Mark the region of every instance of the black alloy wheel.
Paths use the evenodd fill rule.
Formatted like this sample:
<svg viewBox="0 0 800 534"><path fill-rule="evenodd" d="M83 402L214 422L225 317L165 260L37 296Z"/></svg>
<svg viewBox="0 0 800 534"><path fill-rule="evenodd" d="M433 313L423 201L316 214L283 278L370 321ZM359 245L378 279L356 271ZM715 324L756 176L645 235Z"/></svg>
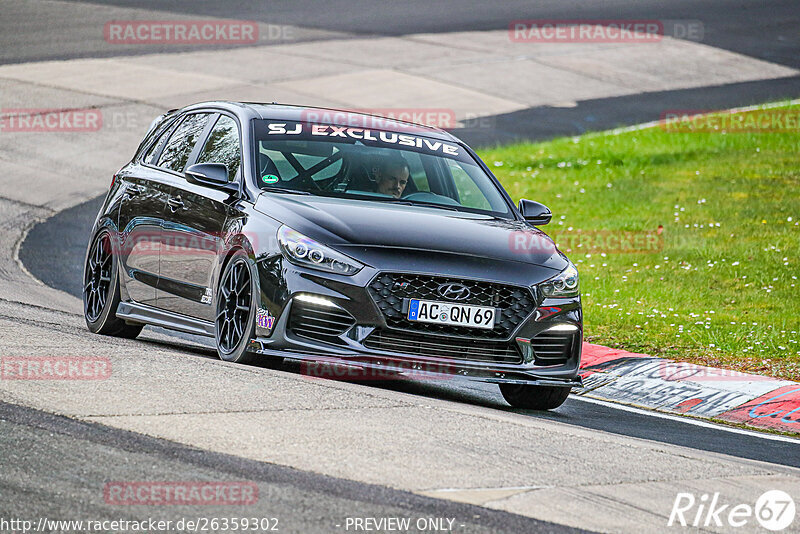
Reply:
<svg viewBox="0 0 800 534"><path fill-rule="evenodd" d="M247 254L238 249L232 256L226 266L220 279L216 305L215 334L218 354L222 360L243 363L253 358L247 351L248 344L253 336L255 316L254 309L254 280Z"/></svg>
<svg viewBox="0 0 800 534"><path fill-rule="evenodd" d="M87 326L91 332L99 334L132 339L138 336L145 325L139 324L129 324L116 316L116 311L120 301L120 289L117 264L112 243L112 235L106 228L97 233L91 244L84 269L83 292L84 316Z"/></svg>

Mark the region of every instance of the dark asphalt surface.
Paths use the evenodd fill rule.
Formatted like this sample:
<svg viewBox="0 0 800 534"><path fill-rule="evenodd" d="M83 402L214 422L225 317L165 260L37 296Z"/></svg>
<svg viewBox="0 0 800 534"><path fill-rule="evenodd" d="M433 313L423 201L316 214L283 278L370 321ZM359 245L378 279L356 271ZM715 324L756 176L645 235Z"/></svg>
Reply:
<svg viewBox="0 0 800 534"><path fill-rule="evenodd" d="M289 468L191 448L138 434L75 420L15 405L0 403L0 450L2 454L2 474L0 478L0 518L32 521L35 526L41 517L50 520L171 520L207 518L277 518L277 531L284 533L345 532L347 517L409 518L414 525L421 518L454 518L452 533L565 533L582 531L495 510L419 496L411 493L304 472ZM244 505L122 505L105 502L104 489L108 482L143 482L235 482L254 483L258 488L256 503ZM88 528L52 529L44 531L89 532ZM0 532L23 531L4 527L0 523ZM189 531L172 528L170 532Z"/></svg>
<svg viewBox="0 0 800 534"><path fill-rule="evenodd" d="M728 432L720 429L700 427L683 421L658 418L582 401L572 396L561 408L552 412L527 412L533 417L549 419L586 428L693 448L800 468L800 457L797 453L798 444L769 440L759 437ZM102 197L62 212L32 229L20 250L20 258L32 274L50 286L60 288L80 298L82 263L92 225L102 203ZM403 381L373 385L420 396L428 396L489 407L507 411L511 410L494 385L469 382L407 382ZM171 333L176 339L189 340L210 345L210 339L176 333ZM300 372L299 364L290 361L278 367L285 371ZM187 344L185 349L201 356L215 358L215 352L194 350ZM159 328L159 332L170 333Z"/></svg>
<svg viewBox="0 0 800 534"><path fill-rule="evenodd" d="M605 0L590 2L583 0L505 0L501 3L476 0L405 0L401 2L376 2L372 0L296 0L289 2L278 0L226 0L108 0L92 2L69 1L77 11L83 4L138 9L169 15L228 18L298 26L356 34L362 36L505 29L513 19L588 19L599 20L622 19L698 20L704 24L704 43L784 65L800 67L800 35L797 31L800 13L796 0L674 0L667 2L656 0ZM59 46L37 49L39 55L30 57L27 50L9 51L9 61L14 61L14 54L32 59L62 59L74 57L80 43L90 42L102 32L94 24L58 25ZM114 55L122 52L103 42L101 37L93 49L81 50L83 56ZM35 19L26 21L29 32L48 24L52 8L39 8ZM153 48L126 49L125 54L152 53Z"/></svg>
<svg viewBox="0 0 800 534"><path fill-rule="evenodd" d="M88 57L104 57L198 50L194 47L167 45L111 45L103 39L103 25L111 19L143 18L151 20L194 17L218 17L257 21L274 25L296 25L324 31L346 32L360 36L395 36L425 32L440 33L457 31L506 29L516 19L544 19L629 20L644 19L700 21L703 25L703 44L800 69L800 6L796 0L674 0L668 3L657 0L607 0L592 2L581 0L508 0L500 3L471 0L406 0L402 2L375 2L371 0L292 1L208 0L110 0L94 3L71 1L54 3L32 0L28 2L0 3L0 63ZM657 120L665 110L708 110L753 105L768 101L800 97L800 76L784 79L723 85L709 88L668 91L580 102L576 108L537 107L482 119L473 127L453 131L471 145L484 146L516 140L535 140ZM298 32L291 40L262 41L258 44L282 44L299 40L334 38L341 34L307 36ZM226 48L204 45L202 49Z"/></svg>
<svg viewBox="0 0 800 534"><path fill-rule="evenodd" d="M720 110L800 97L800 75L781 79L730 84L699 88L646 93L633 96L627 96L579 101L573 108L559 108L548 106L540 106L505 114L475 119L475 127L465 129L454 129L452 133L470 145L482 147L524 140L542 140L562 136L570 136L659 120L664 110Z"/></svg>

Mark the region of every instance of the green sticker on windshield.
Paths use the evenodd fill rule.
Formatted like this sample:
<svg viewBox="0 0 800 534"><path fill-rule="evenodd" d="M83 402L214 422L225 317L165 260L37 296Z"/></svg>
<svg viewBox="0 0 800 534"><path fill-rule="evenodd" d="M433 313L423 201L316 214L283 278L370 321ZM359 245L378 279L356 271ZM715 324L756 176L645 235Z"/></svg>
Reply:
<svg viewBox="0 0 800 534"><path fill-rule="evenodd" d="M266 175L265 175L261 178L264 183L271 184L278 183L279 179L276 175L270 174Z"/></svg>

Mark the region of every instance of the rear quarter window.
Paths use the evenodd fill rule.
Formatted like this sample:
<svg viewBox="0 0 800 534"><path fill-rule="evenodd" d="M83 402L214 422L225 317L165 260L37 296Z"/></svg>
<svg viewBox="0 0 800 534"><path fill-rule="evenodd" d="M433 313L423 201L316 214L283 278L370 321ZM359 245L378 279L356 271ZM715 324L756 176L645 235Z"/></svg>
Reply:
<svg viewBox="0 0 800 534"><path fill-rule="evenodd" d="M147 132L137 148L137 149L133 159L138 161L142 160L146 152L149 152L153 145L153 141L161 136L164 132L174 121L175 115L169 113L160 116L152 122Z"/></svg>
<svg viewBox="0 0 800 534"><path fill-rule="evenodd" d="M174 120L168 121L157 129L157 131L151 134L151 138L157 139L152 143L144 142L142 143L143 147L139 157L142 162L149 165L155 165L157 156L159 152L160 148L169 136L169 133L173 127L175 122Z"/></svg>
<svg viewBox="0 0 800 534"><path fill-rule="evenodd" d="M169 137L159 157L157 166L163 168L178 172L182 172L191 153L195 145L199 139L205 127L209 117L207 113L187 115L185 118Z"/></svg>

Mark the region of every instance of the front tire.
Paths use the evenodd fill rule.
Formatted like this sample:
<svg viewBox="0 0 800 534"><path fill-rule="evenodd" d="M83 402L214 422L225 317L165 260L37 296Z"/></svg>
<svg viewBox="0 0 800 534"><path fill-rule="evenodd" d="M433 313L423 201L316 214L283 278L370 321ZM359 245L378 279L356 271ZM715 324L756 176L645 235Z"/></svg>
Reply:
<svg viewBox="0 0 800 534"><path fill-rule="evenodd" d="M572 388L568 387L538 386L534 385L504 383L499 386L504 399L513 407L517 408L539 410L547 410L554 409L562 405L566 400Z"/></svg>
<svg viewBox="0 0 800 534"><path fill-rule="evenodd" d="M255 297L257 293L256 280L251 269L249 256L242 250L237 250L230 257L221 275L216 297L215 336L218 356L225 361L240 363L251 363L254 359L254 355L246 350L254 335L255 327Z"/></svg>
<svg viewBox="0 0 800 534"><path fill-rule="evenodd" d="M120 302L120 291L118 265L113 250L111 232L105 229L97 234L92 242L84 270L83 300L84 306L84 316L87 326L91 332L98 334L131 339L137 337L145 325L129 325L123 320L118 318L115 313Z"/></svg>

